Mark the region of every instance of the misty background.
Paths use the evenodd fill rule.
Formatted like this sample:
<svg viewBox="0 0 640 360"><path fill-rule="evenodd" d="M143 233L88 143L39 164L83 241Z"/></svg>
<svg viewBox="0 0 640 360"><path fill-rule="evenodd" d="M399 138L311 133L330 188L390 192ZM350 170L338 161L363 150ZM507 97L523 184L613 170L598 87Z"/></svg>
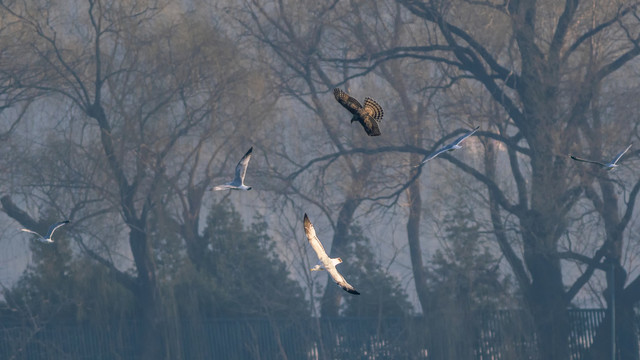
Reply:
<svg viewBox="0 0 640 360"><path fill-rule="evenodd" d="M639 359L637 314L640 290L637 196L640 189L639 137L640 15L636 1L435 0L219 1L88 1L16 0L0 2L0 235L0 328L0 357L16 359L62 358L77 359L305 358L312 359L604 359ZM369 137L332 95L337 86L361 101L370 96L385 108L380 137ZM325 273L308 272L317 262L301 224L306 212L330 256L344 259L338 269L362 296L344 293ZM245 181L253 191L211 192L211 187L231 180L240 157L254 146ZM478 125L481 129L458 149L415 167L430 153ZM56 231L53 244L38 243L20 227L44 233L51 223L67 219L72 222ZM633 143L613 171L571 160L569 155L606 162ZM612 319L617 340L612 344Z"/></svg>

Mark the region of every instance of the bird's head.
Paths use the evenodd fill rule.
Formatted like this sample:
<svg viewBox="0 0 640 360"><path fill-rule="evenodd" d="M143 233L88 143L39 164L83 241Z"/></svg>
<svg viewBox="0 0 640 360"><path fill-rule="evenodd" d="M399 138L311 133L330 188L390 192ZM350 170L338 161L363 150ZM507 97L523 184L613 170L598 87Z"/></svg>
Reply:
<svg viewBox="0 0 640 360"><path fill-rule="evenodd" d="M339 257L335 259L339 262L337 263L341 263L344 261Z"/></svg>

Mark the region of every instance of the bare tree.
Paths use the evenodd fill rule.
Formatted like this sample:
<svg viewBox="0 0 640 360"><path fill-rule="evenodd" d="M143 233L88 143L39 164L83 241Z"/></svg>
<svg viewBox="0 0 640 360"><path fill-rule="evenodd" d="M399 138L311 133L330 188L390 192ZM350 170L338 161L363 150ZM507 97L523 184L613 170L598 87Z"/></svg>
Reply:
<svg viewBox="0 0 640 360"><path fill-rule="evenodd" d="M170 218L175 218L193 257L197 254L197 236L190 233L197 230L200 209L205 191L213 176L214 158L207 151L226 145L225 141L214 142L214 133L227 141L233 141L233 118L242 113L230 114L228 110L248 88L233 87L248 78L231 43L220 33L200 18L181 18L166 4L155 1L130 3L88 0L66 16L56 16L58 12L68 12L63 6L38 7L30 2L2 3L2 9L11 16L16 31L28 32L24 47L31 71L19 76L13 87L72 104L79 112L79 119L72 118L60 145L64 154L49 152L42 178L33 185L57 189L58 197L49 197L49 202L61 208L63 200L71 206L60 211L69 215L78 228L87 232L75 238L86 254L109 269L117 280L134 294L142 331L141 358L154 359L164 358L161 304L155 259L154 231L150 226L150 218L158 208L165 208ZM111 217L121 219L135 270L134 276L111 257L119 231L98 226L107 232L96 231L92 226ZM2 203L6 213L26 226L35 221L5 196ZM183 204L183 216L170 210L177 200ZM222 47L230 50L221 53L217 50Z"/></svg>
<svg viewBox="0 0 640 360"><path fill-rule="evenodd" d="M256 39L267 46L276 57L277 61L272 64L272 70L284 95L291 97L304 107L311 118L322 123L322 132L328 137L329 143L328 149L335 149L342 153L351 146L350 141L341 134L339 124L335 119L329 105L338 106L333 97L331 90L341 82L332 78L340 79L345 77L327 71L316 54L322 43L328 19L325 18L336 5L336 1L324 5L312 4L309 12L293 4L279 3L274 9L260 1L249 1L244 9L245 13L239 13L238 19L247 31ZM302 174L307 168L298 164L299 159L293 159L284 152L278 152L290 164L295 165L290 172L270 173L287 185L285 189L280 188L280 192L287 196L298 197L317 206L329 218L334 231L331 252L335 254L344 254L348 232L356 211L360 205L372 191L370 175L373 169L373 157L365 155L344 156L328 177ZM337 316L342 295L329 278L321 304L322 316ZM335 192L327 193L327 187L340 188L342 199L333 199ZM318 170L320 174L327 173L328 165ZM309 134L312 138L317 138L319 143L321 136ZM333 212L337 212L337 218L333 220ZM299 21L301 16L309 21Z"/></svg>
<svg viewBox="0 0 640 360"><path fill-rule="evenodd" d="M597 269L606 273L607 288L602 291L602 296L605 300L609 309L615 308L616 343L618 343L618 357L625 359L638 359L638 342L633 335L638 331L636 324L633 320L635 315L634 307L640 300L640 277L636 277L628 283L628 272L623 265L624 234L632 218L638 193L640 189L640 181L628 181L637 177L637 172L630 169L620 169L625 174L604 172L592 167L588 167L580 171L581 181L584 185L585 194L602 220L606 237L598 247L592 258L585 258L570 249L562 253L565 258L578 259L584 263L585 269L580 279L569 291L576 292L583 281L587 281ZM582 134L593 153L589 156L604 157L601 149L605 148L604 139L616 138L615 132L622 128L630 130L638 125L627 123L616 116L611 119L603 119L600 101L603 97L596 88L590 120L580 124ZM588 355L593 359L608 357L611 351L612 337L611 339L612 312L608 311L599 329ZM624 198L622 203L618 195L617 186L623 190ZM616 301L612 303L612 293ZM632 158L627 157L625 163Z"/></svg>
<svg viewBox="0 0 640 360"><path fill-rule="evenodd" d="M567 228L567 215L584 189L571 174L567 154L576 147L580 125L587 121L595 90L610 76L640 53L637 41L636 3L629 2L615 8L603 3L591 8L576 0L544 5L536 1L484 2L451 2L400 0L401 4L415 17L425 22L425 31L432 35L425 44L418 46L399 44L351 58L352 62L377 64L399 58L423 59L439 63L452 78L466 77L478 82L500 107L509 120L497 124L498 134L480 134L500 140L506 147L515 194L511 195L498 179L453 157L445 158L486 186L492 206L489 207L499 245L515 276L535 321L541 357L551 359L567 358L569 323L566 309L576 292L565 288L558 241ZM504 212L518 219L519 235L523 250L522 259L504 232ZM501 49L495 46L496 40L474 32L473 26L488 26L487 20L493 22L496 27L508 31L499 40L505 43ZM616 51L600 53L587 46L595 36L611 36L621 40L615 42ZM543 11L554 14L552 22L544 21L535 15ZM581 288L585 280L579 277L568 289ZM474 21L461 22L453 13L465 15ZM595 21L587 24L580 20L591 15ZM474 14L483 16L484 20L472 18Z"/></svg>

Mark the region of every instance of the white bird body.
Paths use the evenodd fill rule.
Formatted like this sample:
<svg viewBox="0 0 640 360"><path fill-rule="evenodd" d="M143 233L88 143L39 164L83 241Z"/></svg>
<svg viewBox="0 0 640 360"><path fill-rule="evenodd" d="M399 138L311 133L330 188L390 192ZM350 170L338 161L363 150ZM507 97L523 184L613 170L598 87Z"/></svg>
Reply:
<svg viewBox="0 0 640 360"><path fill-rule="evenodd" d="M212 188L213 191L224 190L242 190L247 191L252 189L252 187L247 186L243 184L238 185L240 186L234 184L234 182L230 182L222 185L218 185Z"/></svg>
<svg viewBox="0 0 640 360"><path fill-rule="evenodd" d="M590 163L598 165L604 168L608 171L612 170L618 166L618 162L623 155L631 148L632 144L630 144L627 148L616 155L612 161L608 163L604 163L596 161L585 159L579 158L572 155L569 156L573 159L577 161Z"/></svg>
<svg viewBox="0 0 640 360"><path fill-rule="evenodd" d="M309 270L314 271L322 271L326 270L321 260L314 267ZM332 263L332 264L334 267L339 264L342 263L342 259L340 258L330 258L330 260Z"/></svg>
<svg viewBox="0 0 640 360"><path fill-rule="evenodd" d="M59 222L54 224L49 227L48 231L45 236L43 236L37 232L29 229L24 228L20 229L21 231L30 233L38 236L38 240L45 243L53 243L53 241L52 236L56 229L70 222L69 220L64 220L66 221Z"/></svg>
<svg viewBox="0 0 640 360"><path fill-rule="evenodd" d="M252 187L245 185L244 182L245 177L248 164L250 160L252 151L252 146L248 151L242 158L237 165L235 171L235 176L233 180L222 185L214 186L211 190L215 191L224 190L240 190L247 191L252 189Z"/></svg>
<svg viewBox="0 0 640 360"><path fill-rule="evenodd" d="M337 284L339 286L344 290L355 295L359 295L360 293L354 289L336 269L336 265L342 262L342 258L330 258L327 254L318 238L317 238L314 227L308 218L307 213L304 216L304 224L305 232L310 244L316 253L320 261L320 263L310 270L312 271L327 270L330 275Z"/></svg>
<svg viewBox="0 0 640 360"><path fill-rule="evenodd" d="M420 166L444 152L457 150L463 147L459 144L463 141L474 134L479 128L478 126L463 135L459 137L451 143L441 148L429 155L418 165L416 167Z"/></svg>

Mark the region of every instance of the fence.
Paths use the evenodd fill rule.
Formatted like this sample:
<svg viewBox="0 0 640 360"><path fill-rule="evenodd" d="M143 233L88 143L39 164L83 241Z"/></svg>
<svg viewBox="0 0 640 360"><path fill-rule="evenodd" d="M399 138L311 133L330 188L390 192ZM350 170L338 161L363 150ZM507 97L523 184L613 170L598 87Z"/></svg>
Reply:
<svg viewBox="0 0 640 360"><path fill-rule="evenodd" d="M483 315L478 327L467 326L468 333L460 333L460 328L448 326L445 319L434 322L419 317L400 319L347 318L286 320L278 319L218 319L206 321L176 323L165 327L166 335L162 343L169 359L353 359L535 359L535 337L531 330L530 321L522 311L500 311ZM138 342L140 338L136 322L129 321L98 327L81 324L70 325L54 324L40 328L6 326L0 330L0 359L92 359L136 359L139 354ZM604 316L604 310L573 310L569 313L573 324L570 339L571 359L580 359L582 353L592 342L597 327Z"/></svg>

